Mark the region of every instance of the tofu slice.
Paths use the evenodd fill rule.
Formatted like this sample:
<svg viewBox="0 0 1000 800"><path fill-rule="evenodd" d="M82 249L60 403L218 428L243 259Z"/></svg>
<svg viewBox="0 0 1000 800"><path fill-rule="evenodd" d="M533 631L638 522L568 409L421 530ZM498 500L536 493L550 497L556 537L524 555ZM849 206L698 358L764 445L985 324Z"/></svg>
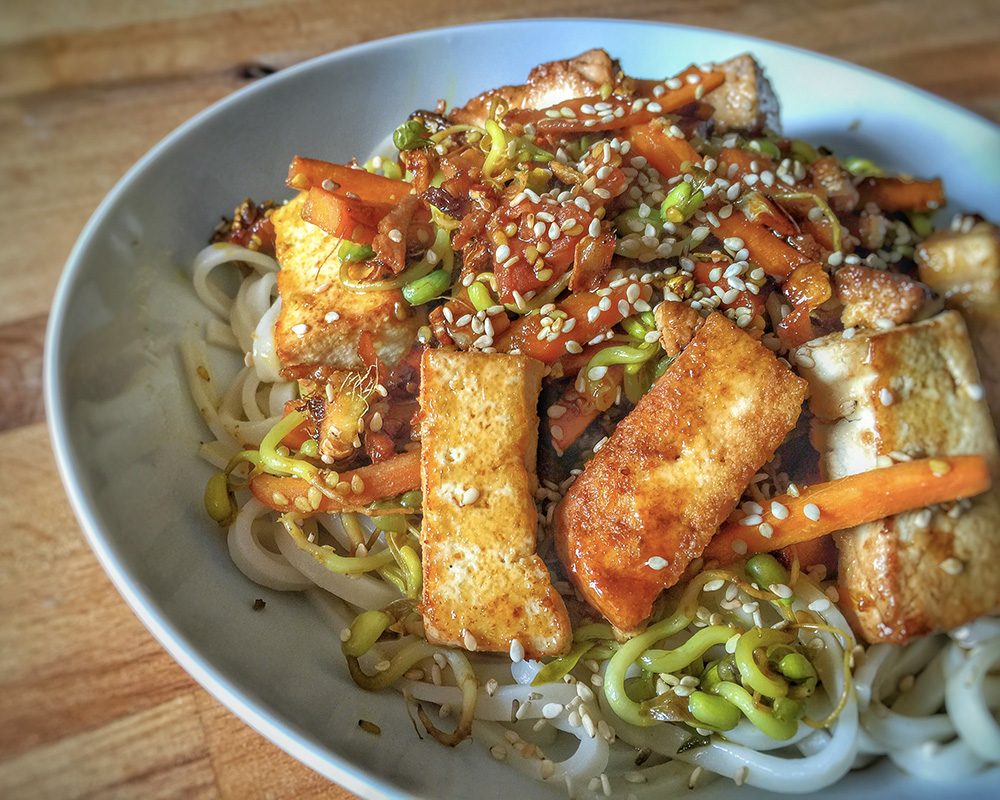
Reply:
<svg viewBox="0 0 1000 800"><path fill-rule="evenodd" d="M946 312L931 319L881 332L860 333L846 340L839 332L810 343L804 349L811 358L797 360L810 385L810 406L816 418L812 432L825 478L834 479L871 470L895 452L913 456L981 454L987 458L996 481L1000 464L996 435L984 400L975 390L980 380L965 326L958 312ZM1000 608L1000 497L995 489L956 506L957 515L938 509L909 512L834 535L839 549L840 604L859 634L867 641L900 643L930 632L948 629Z"/></svg>
<svg viewBox="0 0 1000 800"><path fill-rule="evenodd" d="M305 194L300 195L271 214L276 236L276 255L281 268L278 274L278 287L282 302L275 328L276 351L287 378L324 377L330 370L362 370L366 367L359 354L359 343L363 333L368 332L372 337L374 348L381 361L389 365L397 364L412 348L418 328L427 321L424 312L410 308L398 290L358 292L346 288L339 281L340 262L333 254L338 246L338 240L300 217ZM398 319L397 308L405 317Z"/></svg>
<svg viewBox="0 0 1000 800"><path fill-rule="evenodd" d="M573 98L597 95L603 84L616 84L619 70L617 63L603 49L592 49L570 59L543 63L532 69L525 84L505 86L488 91L470 100L465 106L453 109L449 116L454 123L482 125L487 116L491 103L501 99L512 109L540 109L549 107Z"/></svg>
<svg viewBox="0 0 1000 800"><path fill-rule="evenodd" d="M594 456L558 506L555 517L557 551L571 579L588 602L621 630L632 631L651 613L653 602L662 590L677 582L691 560L699 556L722 522L730 515L754 473L769 460L798 419L807 385L757 341L717 313L708 317L682 352Z"/></svg>
<svg viewBox="0 0 1000 800"><path fill-rule="evenodd" d="M941 232L929 238L917 248L916 255L921 280L945 298L946 304L962 313L969 330L995 428L1000 429L1000 227L983 222L966 232Z"/></svg>
<svg viewBox="0 0 1000 800"><path fill-rule="evenodd" d="M424 591L421 605L428 641L482 651L507 652L516 638L530 659L565 653L573 637L564 601L552 586L546 565L536 553L537 514L534 499L537 482L535 470L539 423L536 408L544 367L540 362L525 356L437 350L426 350L422 358L420 395L422 442L421 472L423 499L421 538Z"/></svg>
<svg viewBox="0 0 1000 800"><path fill-rule="evenodd" d="M707 94L704 99L715 108L714 120L717 133L732 130L759 132L766 128L780 132L779 105L776 94L760 66L750 54L742 54L720 64L726 78L722 86Z"/></svg>

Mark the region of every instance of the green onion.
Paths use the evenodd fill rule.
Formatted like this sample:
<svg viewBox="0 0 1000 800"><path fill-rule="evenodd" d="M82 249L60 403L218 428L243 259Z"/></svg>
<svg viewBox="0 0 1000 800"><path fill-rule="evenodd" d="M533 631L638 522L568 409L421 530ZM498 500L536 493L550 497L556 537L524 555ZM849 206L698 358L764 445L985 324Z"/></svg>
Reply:
<svg viewBox="0 0 1000 800"><path fill-rule="evenodd" d="M366 261L374 256L374 249L368 245L360 244L344 240L340 245L337 252L337 258L344 263L354 263Z"/></svg>
<svg viewBox="0 0 1000 800"><path fill-rule="evenodd" d="M841 166L847 171L856 176L877 177L885 176L885 171L870 159L855 156L846 158L841 161Z"/></svg>
<svg viewBox="0 0 1000 800"><path fill-rule="evenodd" d="M206 484L204 495L204 506L210 517L223 527L228 527L236 516L236 508L233 496L229 490L226 472L218 472L213 475Z"/></svg>
<svg viewBox="0 0 1000 800"><path fill-rule="evenodd" d="M426 256L394 277L386 280L372 281L357 280L351 275L349 262L343 261L340 267L339 278L343 286L354 291L382 291L400 288L436 270L436 264L441 263L439 268L451 273L454 261L454 253L450 244L450 237L447 231L438 228L435 235L435 241L431 248L437 257L435 263L431 263Z"/></svg>
<svg viewBox="0 0 1000 800"><path fill-rule="evenodd" d="M449 271L443 270L436 270L409 283L402 287L402 293L407 302L414 306L418 306L444 294L448 289L451 283L451 275Z"/></svg>
<svg viewBox="0 0 1000 800"><path fill-rule="evenodd" d="M721 731L730 730L736 727L739 722L741 715L740 710L734 705L724 698L701 691L695 691L688 698L688 710L697 720L706 726Z"/></svg>
<svg viewBox="0 0 1000 800"><path fill-rule="evenodd" d="M699 209L704 201L704 194L700 189L694 192L692 184L686 181L682 181L669 192L661 205L660 214L663 221L678 224L687 220Z"/></svg>
<svg viewBox="0 0 1000 800"><path fill-rule="evenodd" d="M422 492L419 490L411 490L400 496L400 503L404 508L415 509L419 509L422 504Z"/></svg>
<svg viewBox="0 0 1000 800"><path fill-rule="evenodd" d="M920 239L928 238L934 231L934 225L929 214L917 212L906 212L907 219L911 227Z"/></svg>
<svg viewBox="0 0 1000 800"><path fill-rule="evenodd" d="M574 669L583 656L596 645L592 640L575 643L568 653L549 662L537 673L531 684L533 686L559 682Z"/></svg>
<svg viewBox="0 0 1000 800"><path fill-rule="evenodd" d="M475 281L467 287L468 296L471 302L477 311L483 311L495 305L494 301L486 285L481 281Z"/></svg>
<svg viewBox="0 0 1000 800"><path fill-rule="evenodd" d="M428 133L423 123L419 120L411 119L396 128L392 136L393 142L397 149L401 151L429 146L433 143L427 138Z"/></svg>
<svg viewBox="0 0 1000 800"><path fill-rule="evenodd" d="M749 141L747 145L748 149L755 151L768 156L774 159L781 159L781 151L775 143L765 138L757 138Z"/></svg>
<svg viewBox="0 0 1000 800"><path fill-rule="evenodd" d="M790 152L793 158L807 164L811 164L820 157L818 151L810 144L802 140L794 139L790 145Z"/></svg>

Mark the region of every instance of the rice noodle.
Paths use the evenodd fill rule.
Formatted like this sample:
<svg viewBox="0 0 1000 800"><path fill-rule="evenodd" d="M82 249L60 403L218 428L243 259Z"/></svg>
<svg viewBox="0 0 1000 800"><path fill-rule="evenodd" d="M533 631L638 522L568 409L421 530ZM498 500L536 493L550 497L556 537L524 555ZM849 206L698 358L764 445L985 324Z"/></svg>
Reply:
<svg viewBox="0 0 1000 800"><path fill-rule="evenodd" d="M472 738L522 774L569 791L575 797L603 797L605 783L615 796L635 795L636 800L665 796L722 776L776 793L806 793L831 785L851 769L885 754L902 770L928 780L954 779L1000 761L1000 728L991 710L1000 707L1000 676L991 673L1000 661L1000 619L986 617L943 636L924 637L903 648L880 643L861 652L843 708L829 729L817 730L802 722L789 740L775 741L744 719L733 729L696 748L677 752L691 737L690 729L669 722L638 728L616 716L601 690L591 692L583 682L591 673L581 665L564 682L531 686L543 663L470 657L478 683ZM198 452L219 470L244 446L256 446L283 415L285 403L298 397L297 383L282 381L273 333L281 302L276 295L277 263L271 257L229 244L206 247L195 259L193 277L196 293L218 318L187 334L180 345L184 368L193 400L213 437ZM300 547L263 504L252 498L242 504L226 539L233 562L249 579L277 591L303 591L332 629L342 629L355 610L382 609L400 598L397 588L373 574L348 575L333 573ZM845 652L855 645L828 631L800 629L801 644L816 639L822 644L812 655L821 690L806 703L810 717L823 717L836 707L851 677L844 669ZM457 711L464 706L461 688L409 677L395 684L408 698ZM319 514L305 526L311 536L330 537L349 553L355 545L337 516ZM245 353L244 364L224 388L210 363L208 346ZM704 609L750 628L755 616L739 607L724 609L720 592L701 596ZM365 657L366 670L420 639L409 637L377 643ZM792 609L802 613L824 594L810 580L797 582ZM239 289L231 297L212 274L224 264L241 270ZM849 633L848 623L833 604L818 615L828 627ZM542 749L576 739L576 749L561 762L547 757ZM655 753L649 766L634 768L634 751L614 740ZM669 648L682 644L695 629L688 627L663 643ZM767 626L779 618L766 602L761 609ZM721 657L722 647L715 647L705 658ZM382 537L373 546L386 547Z"/></svg>

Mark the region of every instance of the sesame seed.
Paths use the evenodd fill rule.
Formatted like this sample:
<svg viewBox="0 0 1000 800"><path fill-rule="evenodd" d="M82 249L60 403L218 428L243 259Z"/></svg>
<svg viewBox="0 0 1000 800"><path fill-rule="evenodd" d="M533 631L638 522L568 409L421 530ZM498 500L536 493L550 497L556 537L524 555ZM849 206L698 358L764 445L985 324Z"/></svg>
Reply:
<svg viewBox="0 0 1000 800"><path fill-rule="evenodd" d="M554 719L560 715L564 709L564 705L557 703L546 703L542 709L542 714L543 718L551 720Z"/></svg>
<svg viewBox="0 0 1000 800"><path fill-rule="evenodd" d="M309 326L304 323L300 323L295 325L291 327L292 332L301 337L309 330Z"/></svg>
<svg viewBox="0 0 1000 800"><path fill-rule="evenodd" d="M776 519L783 520L787 518L789 514L788 508L778 501L772 501L770 507L771 513Z"/></svg>
<svg viewBox="0 0 1000 800"><path fill-rule="evenodd" d="M884 406L890 406L894 401L894 395L888 388L882 387L879 392L879 397L880 403Z"/></svg>
<svg viewBox="0 0 1000 800"><path fill-rule="evenodd" d="M768 587L768 590L780 598L785 599L791 598L793 594L792 588L784 584L773 584Z"/></svg>
<svg viewBox="0 0 1000 800"><path fill-rule="evenodd" d="M813 521L819 521L821 514L819 507L813 503L808 503L803 508L803 514L809 519Z"/></svg>
<svg viewBox="0 0 1000 800"><path fill-rule="evenodd" d="M480 498L480 493L478 489L474 487L469 487L464 490L461 500L461 506L468 506L473 504Z"/></svg>
<svg viewBox="0 0 1000 800"><path fill-rule="evenodd" d="M514 638L511 642L509 650L510 660L514 663L518 663L524 660L525 655L525 651L523 646L517 638Z"/></svg>
<svg viewBox="0 0 1000 800"><path fill-rule="evenodd" d="M758 514L752 514L740 520L740 524L744 526L756 526L760 524L764 519Z"/></svg>
<svg viewBox="0 0 1000 800"><path fill-rule="evenodd" d="M760 535L766 539L770 539L773 534L774 530L772 526L768 523L764 522L758 526L758 531Z"/></svg>
<svg viewBox="0 0 1000 800"><path fill-rule="evenodd" d="M743 540L739 539L734 539L731 546L733 551L739 555L745 555L748 549L747 543Z"/></svg>
<svg viewBox="0 0 1000 800"><path fill-rule="evenodd" d="M466 649L470 651L477 651L477 641L473 634L467 630L463 630L463 643Z"/></svg>
<svg viewBox="0 0 1000 800"><path fill-rule="evenodd" d="M396 243L402 242L403 236L400 230L396 229L391 229L387 235L390 240Z"/></svg>
<svg viewBox="0 0 1000 800"><path fill-rule="evenodd" d="M565 344L565 348L569 353L573 354L577 354L582 353L583 349L579 342L572 340L568 340Z"/></svg>
<svg viewBox="0 0 1000 800"><path fill-rule="evenodd" d="M831 606L830 600L825 597L822 597L811 602L808 607L812 611L819 613L829 610Z"/></svg>
<svg viewBox="0 0 1000 800"><path fill-rule="evenodd" d="M498 246L496 253L496 261L499 263L505 262L510 257L511 253L509 246L505 244Z"/></svg>
<svg viewBox="0 0 1000 800"><path fill-rule="evenodd" d="M606 376L608 369L606 366L598 366L591 368L588 372L588 378L593 381L597 381L601 380Z"/></svg>
<svg viewBox="0 0 1000 800"><path fill-rule="evenodd" d="M653 556L647 560L646 565L650 568L657 571L661 570L667 567L669 563L666 559L660 556Z"/></svg>

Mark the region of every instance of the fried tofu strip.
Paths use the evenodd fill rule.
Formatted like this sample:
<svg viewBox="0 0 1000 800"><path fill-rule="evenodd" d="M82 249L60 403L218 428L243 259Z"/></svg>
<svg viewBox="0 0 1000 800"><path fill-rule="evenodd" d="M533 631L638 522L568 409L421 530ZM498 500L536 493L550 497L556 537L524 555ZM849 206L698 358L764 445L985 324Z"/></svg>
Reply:
<svg viewBox="0 0 1000 800"><path fill-rule="evenodd" d="M482 125L489 115L490 106L498 102L504 102L509 109L543 109L573 98L590 96L598 94L602 85L613 85L617 82L619 71L617 63L603 49L592 49L570 59L543 63L532 69L525 84L505 86L486 92L472 99L462 107L453 109L449 116L453 123Z"/></svg>
<svg viewBox="0 0 1000 800"><path fill-rule="evenodd" d="M718 313L709 316L688 345L618 427L569 490L556 512L556 546L563 565L586 600L621 630L634 630L649 614L659 592L677 582L692 559L697 558L735 506L754 473L770 458L799 417L807 386L766 348Z"/></svg>
<svg viewBox="0 0 1000 800"><path fill-rule="evenodd" d="M281 268L278 274L278 288L283 303L275 327L276 351L287 378L301 378L325 374L332 370L364 370L366 366L360 356L360 341L363 334L370 334L375 352L383 363L394 365L403 358L413 345L417 330L427 319L422 311L409 308L398 290L359 292L348 289L340 283L338 275L340 263L334 254L340 241L300 217L305 196L304 192L271 215L276 235L276 255ZM397 313L401 308L403 320Z"/></svg>
<svg viewBox="0 0 1000 800"><path fill-rule="evenodd" d="M916 256L921 280L945 298L947 306L960 311L968 327L995 429L1000 430L1000 228L983 221L966 232L940 232L926 240L917 248Z"/></svg>
<svg viewBox="0 0 1000 800"><path fill-rule="evenodd" d="M722 86L706 95L704 99L716 109L713 118L717 131L738 130L752 132L759 132L766 128L780 131L779 108L777 97L757 61L748 54L741 54L719 65L725 74L725 80Z"/></svg>
<svg viewBox="0 0 1000 800"><path fill-rule="evenodd" d="M965 325L957 312L946 312L929 320L880 332L859 333L847 340L837 332L807 345L809 359L799 359L800 370L810 383L810 406L816 418L812 434L826 480L869 471L895 457L984 455L996 481L1000 464L996 433L978 387L980 381ZM1000 497L995 489L947 509L943 507L908 512L835 534L839 552L840 604L861 637L870 642L903 643L914 637L950 628L1000 608Z"/></svg>
<svg viewBox="0 0 1000 800"><path fill-rule="evenodd" d="M490 652L508 652L516 639L529 658L560 654L568 648L573 637L565 605L551 584L547 567L535 552L537 520L534 496L537 485L535 466L539 423L536 408L544 366L525 356L434 350L427 350L422 358L420 395L422 442L421 478L424 501L421 535L424 590L421 609L427 638L431 642Z"/></svg>

